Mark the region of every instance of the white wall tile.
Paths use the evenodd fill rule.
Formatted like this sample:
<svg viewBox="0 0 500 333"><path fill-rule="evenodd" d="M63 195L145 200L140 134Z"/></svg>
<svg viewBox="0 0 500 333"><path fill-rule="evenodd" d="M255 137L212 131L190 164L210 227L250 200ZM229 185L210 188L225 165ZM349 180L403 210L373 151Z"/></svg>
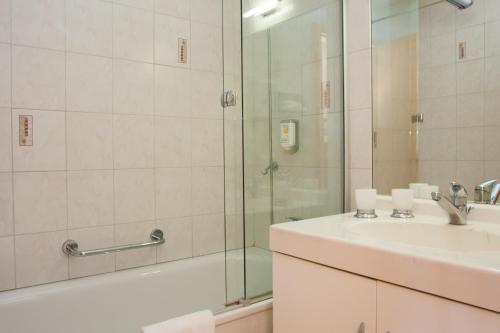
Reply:
<svg viewBox="0 0 500 333"><path fill-rule="evenodd" d="M224 211L224 171L223 167L196 167L192 169L192 211L194 215L210 214L215 213L220 213Z"/></svg>
<svg viewBox="0 0 500 333"><path fill-rule="evenodd" d="M69 257L69 277L73 278L111 272L115 270L115 254L104 254L102 255L89 257L84 259L75 257ZM77 240L78 244L81 249L87 249L109 247L114 245L114 230L113 226L107 226L103 227L99 227L83 229L68 230L68 238L71 239Z"/></svg>
<svg viewBox="0 0 500 333"><path fill-rule="evenodd" d="M483 161L484 157L484 132L483 127L469 127L467 128L459 128L457 134L457 159L463 161Z"/></svg>
<svg viewBox="0 0 500 333"><path fill-rule="evenodd" d="M162 219L173 217L180 217L192 215L191 182L191 168L160 168L156 170L156 203L157 218Z"/></svg>
<svg viewBox="0 0 500 333"><path fill-rule="evenodd" d="M350 111L350 144L353 148L350 153L350 164L352 168L371 168L372 164L372 137L371 116L371 112L370 108L365 110Z"/></svg>
<svg viewBox="0 0 500 333"><path fill-rule="evenodd" d="M222 120L196 119L192 119L192 161L193 165L206 166L223 165L223 124Z"/></svg>
<svg viewBox="0 0 500 333"><path fill-rule="evenodd" d="M12 2L12 42L18 44L62 50L65 50L65 0L39 0L35 1L27 0L16 0Z"/></svg>
<svg viewBox="0 0 500 333"><path fill-rule="evenodd" d="M191 123L190 119L182 118L169 118L157 117L155 120L155 167L187 167L191 165Z"/></svg>
<svg viewBox="0 0 500 333"><path fill-rule="evenodd" d="M452 32L431 37L431 62L432 66L445 65L445 64L454 63L456 58L455 51L455 31Z"/></svg>
<svg viewBox="0 0 500 333"><path fill-rule="evenodd" d="M500 21L495 21L491 22L487 22L485 25L485 37L484 41L485 45L485 56L495 56L500 55L500 39L497 37L500 33ZM500 12L500 6L499 9Z"/></svg>
<svg viewBox="0 0 500 333"><path fill-rule="evenodd" d="M483 91L484 87L484 79L485 75L484 68L484 60L482 59L459 63L457 66L457 91L459 94L474 93Z"/></svg>
<svg viewBox="0 0 500 333"><path fill-rule="evenodd" d="M68 256L61 251L61 246L63 242L67 240L67 231L59 231L46 233L17 236L15 238L16 276L16 288L24 287L39 284L53 282L66 279L68 278Z"/></svg>
<svg viewBox="0 0 500 333"><path fill-rule="evenodd" d="M7 44L0 44L0 107L10 107L11 103L11 46Z"/></svg>
<svg viewBox="0 0 500 333"><path fill-rule="evenodd" d="M348 2L347 12L348 32L348 51L351 52L360 50L370 48L370 12L371 8L370 4L370 0L352 0Z"/></svg>
<svg viewBox="0 0 500 333"><path fill-rule="evenodd" d="M193 216L193 255L198 256L213 253L224 251L225 242L224 237L224 214L216 214L212 215Z"/></svg>
<svg viewBox="0 0 500 333"><path fill-rule="evenodd" d="M453 128L457 126L457 96L453 95L454 96L441 97L435 98L431 100L432 113L430 118L427 119L431 121L431 128Z"/></svg>
<svg viewBox="0 0 500 333"><path fill-rule="evenodd" d="M146 9L153 9L154 7L154 0L113 0L117 3L129 6Z"/></svg>
<svg viewBox="0 0 500 333"><path fill-rule="evenodd" d="M484 93L484 126L500 126L500 112L498 112L498 107L500 104L500 91L493 91Z"/></svg>
<svg viewBox="0 0 500 333"><path fill-rule="evenodd" d="M0 236L13 235L14 231L13 218L13 202L12 173L0 173Z"/></svg>
<svg viewBox="0 0 500 333"><path fill-rule="evenodd" d="M485 138L489 138L484 144L484 152L486 160L493 161L500 161L500 146L497 144L493 144L499 142L500 138L500 126L489 126L484 128L484 132Z"/></svg>
<svg viewBox="0 0 500 333"><path fill-rule="evenodd" d="M153 13L149 11L123 6L114 6L113 13L113 52L115 57L138 61L153 62L154 36L154 26Z"/></svg>
<svg viewBox="0 0 500 333"><path fill-rule="evenodd" d="M221 73L222 71L222 28L200 23L191 22L191 68L197 70L203 70Z"/></svg>
<svg viewBox="0 0 500 333"><path fill-rule="evenodd" d="M114 113L139 114L143 115L154 113L154 68L152 64L147 64L128 61L115 60L113 64L113 80L114 84L113 93Z"/></svg>
<svg viewBox="0 0 500 333"><path fill-rule="evenodd" d="M500 3L496 0L485 0L485 12L486 20L489 21L496 20L500 19Z"/></svg>
<svg viewBox="0 0 500 333"><path fill-rule="evenodd" d="M180 67L189 68L190 64L191 52L190 27L190 21L165 15L155 15L155 63ZM186 64L178 62L178 38L187 39L187 60Z"/></svg>
<svg viewBox="0 0 500 333"><path fill-rule="evenodd" d="M11 41L11 29L10 4L11 0L0 0L0 42L5 42L7 43Z"/></svg>
<svg viewBox="0 0 500 333"><path fill-rule="evenodd" d="M0 290L6 290L15 288L15 267L14 244L14 237L0 237L0 270L3 274L0 274Z"/></svg>
<svg viewBox="0 0 500 333"><path fill-rule="evenodd" d="M67 96L67 110L74 111L103 112L112 112L112 90L113 86L112 71L112 60L107 58L67 53L67 78L66 82Z"/></svg>
<svg viewBox="0 0 500 333"><path fill-rule="evenodd" d="M12 111L12 123L13 129L12 133L13 151L13 165L14 171L32 171L55 170L64 170L66 167L66 154L65 113L58 111L48 111L26 110L17 109ZM33 146L19 146L19 115L31 115L33 118Z"/></svg>
<svg viewBox="0 0 500 333"><path fill-rule="evenodd" d="M67 51L106 56L112 56L112 3L97 0L69 0L66 2L67 46Z"/></svg>
<svg viewBox="0 0 500 333"><path fill-rule="evenodd" d="M219 73L196 71L191 71L191 92L190 96L192 101L191 112L193 117L198 118L205 118L222 119L222 115L223 109L220 102L220 96L223 89L223 76Z"/></svg>
<svg viewBox="0 0 500 333"><path fill-rule="evenodd" d="M455 95L457 90L456 69L456 64L449 64L435 67L431 70L432 93L432 97L441 97L446 96Z"/></svg>
<svg viewBox="0 0 500 333"><path fill-rule="evenodd" d="M36 172L32 173L24 172L14 174L14 210L15 234L21 234L54 231L66 229L67 225L67 215L66 172Z"/></svg>
<svg viewBox="0 0 500 333"><path fill-rule="evenodd" d="M434 129L432 132L432 161L453 161L457 159L457 128L449 128L447 129Z"/></svg>
<svg viewBox="0 0 500 333"><path fill-rule="evenodd" d="M153 117L141 116L115 115L113 126L113 147L114 167L118 169L127 168L152 168L154 165L154 126Z"/></svg>
<svg viewBox="0 0 500 333"><path fill-rule="evenodd" d="M349 108L353 109L371 108L371 60L370 49L349 54L349 67Z"/></svg>
<svg viewBox="0 0 500 333"><path fill-rule="evenodd" d="M461 95L457 96L457 127L464 127L481 126L483 125L484 111L484 97L482 93L472 93L474 94Z"/></svg>
<svg viewBox="0 0 500 333"><path fill-rule="evenodd" d="M457 161L457 170L456 181L463 185L470 193L474 191L475 186L485 180L484 171L484 165L483 161Z"/></svg>
<svg viewBox="0 0 500 333"><path fill-rule="evenodd" d="M191 20L194 21L213 25L218 26L222 26L222 0L191 0Z"/></svg>
<svg viewBox="0 0 500 333"><path fill-rule="evenodd" d="M155 0L155 8L156 12L173 16L183 18L190 18L190 1L180 0Z"/></svg>
<svg viewBox="0 0 500 333"><path fill-rule="evenodd" d="M486 63L485 76L486 76L485 83L485 88L487 91L496 90L500 90L500 56L490 57L485 59Z"/></svg>
<svg viewBox="0 0 500 333"><path fill-rule="evenodd" d="M193 253L193 243L192 245L193 237L193 225L191 216L182 218L163 220L158 221L157 227L163 231L166 241L165 243L157 248L157 262L163 262L177 260L192 257Z"/></svg>
<svg viewBox="0 0 500 333"><path fill-rule="evenodd" d="M12 103L13 107L26 108L34 108L62 110L65 108L65 54L61 52L25 47L20 47L14 46L12 52Z"/></svg>
<svg viewBox="0 0 500 333"><path fill-rule="evenodd" d="M114 221L114 201L113 170L99 170L97 171L74 171L68 172L68 228L81 228L93 226L113 225Z"/></svg>
<svg viewBox="0 0 500 333"><path fill-rule="evenodd" d="M192 94L191 89L191 80L190 71L186 69L175 68L157 65L155 68L155 115L179 117L190 117L191 113Z"/></svg>
<svg viewBox="0 0 500 333"><path fill-rule="evenodd" d="M11 110L6 108L0 108L0 172L12 171L12 137L11 133L12 129L11 122Z"/></svg>
<svg viewBox="0 0 500 333"><path fill-rule="evenodd" d="M155 222L141 222L137 223L132 223L116 225L115 228L115 244L125 244L150 241L150 234L156 227ZM128 268L153 264L156 262L156 250L153 246L148 248L145 248L127 251L127 252L116 253L116 269L120 270Z"/></svg>
<svg viewBox="0 0 500 333"><path fill-rule="evenodd" d="M115 223L121 223L154 220L155 216L155 179L154 170L150 169L131 169L129 170L115 170L114 181L115 203Z"/></svg>
<svg viewBox="0 0 500 333"><path fill-rule="evenodd" d="M67 166L70 170L93 169L109 169L113 168L113 123L111 114L102 114L75 112L71 112L66 115L67 120L66 124L67 128Z"/></svg>

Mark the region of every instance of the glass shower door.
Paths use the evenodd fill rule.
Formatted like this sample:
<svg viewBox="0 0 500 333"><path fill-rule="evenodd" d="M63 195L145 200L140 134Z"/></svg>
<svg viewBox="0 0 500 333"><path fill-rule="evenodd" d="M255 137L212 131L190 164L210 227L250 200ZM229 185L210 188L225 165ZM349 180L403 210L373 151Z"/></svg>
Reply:
<svg viewBox="0 0 500 333"><path fill-rule="evenodd" d="M272 290L272 273L271 253L269 249L269 228L271 224L335 214L343 212L344 175L343 148L342 0L293 1L243 1L243 46L242 51L243 67L243 117L245 257L245 297L251 299L261 299L270 295Z"/></svg>

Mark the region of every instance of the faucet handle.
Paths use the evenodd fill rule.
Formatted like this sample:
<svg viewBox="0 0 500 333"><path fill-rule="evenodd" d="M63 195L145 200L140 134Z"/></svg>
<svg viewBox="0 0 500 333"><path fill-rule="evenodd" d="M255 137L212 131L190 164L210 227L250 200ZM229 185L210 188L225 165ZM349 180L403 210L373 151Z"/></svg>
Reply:
<svg viewBox="0 0 500 333"><path fill-rule="evenodd" d="M461 206L465 206L467 205L468 195L466 188L462 185L457 182L452 181L454 182L450 182L450 188L449 190L450 198L457 207Z"/></svg>
<svg viewBox="0 0 500 333"><path fill-rule="evenodd" d="M462 185L458 183L453 181L454 182L450 182L450 195L454 197L467 197L468 195L468 193L465 187Z"/></svg>

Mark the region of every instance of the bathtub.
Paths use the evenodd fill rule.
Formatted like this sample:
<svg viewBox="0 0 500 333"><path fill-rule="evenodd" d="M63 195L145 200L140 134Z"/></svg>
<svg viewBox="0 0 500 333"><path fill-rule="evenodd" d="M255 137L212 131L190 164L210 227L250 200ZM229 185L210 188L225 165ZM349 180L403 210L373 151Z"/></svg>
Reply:
<svg viewBox="0 0 500 333"><path fill-rule="evenodd" d="M210 309L216 312L224 307L226 299L226 269L224 252L210 255L116 272L9 291L0 292L0 331L7 333L132 333L140 332L141 327L181 315L203 309ZM263 276L270 273L270 256L262 254L264 250L253 248L247 251L247 263L251 265L255 275L264 282L260 288L271 290L270 277L266 280ZM227 269L233 271L231 279L241 279L241 283L229 283L229 285L241 285L243 280L243 266L241 249L229 252Z"/></svg>

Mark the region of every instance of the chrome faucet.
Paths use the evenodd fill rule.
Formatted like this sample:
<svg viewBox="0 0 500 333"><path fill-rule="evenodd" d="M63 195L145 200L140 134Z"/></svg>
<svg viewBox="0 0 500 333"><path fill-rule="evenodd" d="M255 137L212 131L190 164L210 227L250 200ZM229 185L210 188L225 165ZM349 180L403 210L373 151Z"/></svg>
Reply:
<svg viewBox="0 0 500 333"><path fill-rule="evenodd" d="M449 197L440 192L431 192L432 199L438 203L448 214L450 219L449 223L455 225L467 225L467 217L472 208L467 205L468 195L466 189L461 184L454 182L450 182Z"/></svg>
<svg viewBox="0 0 500 333"><path fill-rule="evenodd" d="M500 197L500 182L497 178L492 180L488 180L483 182L475 187L475 195L474 202L477 203L496 205Z"/></svg>

